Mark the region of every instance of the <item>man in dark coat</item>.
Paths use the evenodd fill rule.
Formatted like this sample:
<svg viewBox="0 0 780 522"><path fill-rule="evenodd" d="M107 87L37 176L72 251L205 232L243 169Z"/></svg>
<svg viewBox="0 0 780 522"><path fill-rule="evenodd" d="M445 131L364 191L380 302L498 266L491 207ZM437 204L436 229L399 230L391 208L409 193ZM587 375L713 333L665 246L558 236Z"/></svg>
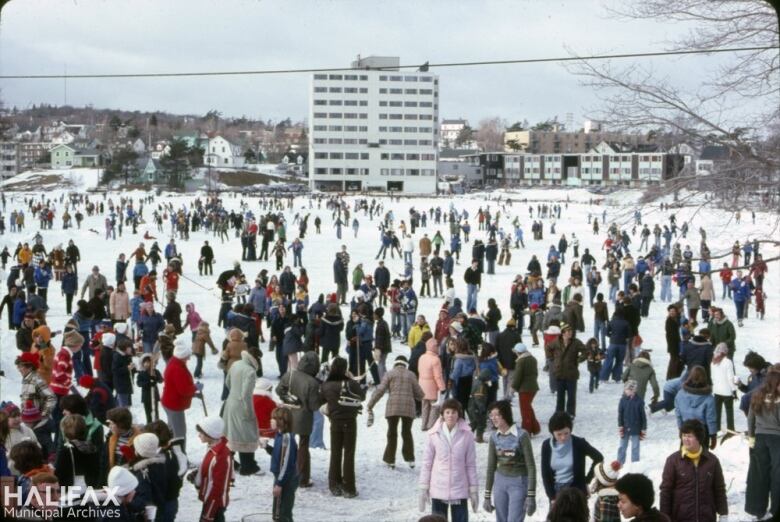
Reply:
<svg viewBox="0 0 780 522"><path fill-rule="evenodd" d="M337 287L337 293L339 304L346 304L346 300L348 280L348 274L344 264L337 253L333 264L334 282Z"/></svg>
<svg viewBox="0 0 780 522"><path fill-rule="evenodd" d="M513 392L510 385L513 372L515 368L516 355L513 350L514 346L522 341L521 334L516 327L516 320L512 318L507 321L505 329L499 333L496 343L497 356L499 362L506 372L502 377L504 393L504 399L510 400Z"/></svg>
<svg viewBox="0 0 780 522"><path fill-rule="evenodd" d="M669 305L667 308L668 313L665 324L665 331L667 350L669 356L669 360L666 377L668 380L676 378L680 376L682 372L682 363L680 359L680 329L678 315L678 308L674 305Z"/></svg>
<svg viewBox="0 0 780 522"><path fill-rule="evenodd" d="M379 265L374 272L374 282L379 291L379 302L380 306L387 306L387 291L390 285L390 273L388 268L384 265L384 261L380 260Z"/></svg>

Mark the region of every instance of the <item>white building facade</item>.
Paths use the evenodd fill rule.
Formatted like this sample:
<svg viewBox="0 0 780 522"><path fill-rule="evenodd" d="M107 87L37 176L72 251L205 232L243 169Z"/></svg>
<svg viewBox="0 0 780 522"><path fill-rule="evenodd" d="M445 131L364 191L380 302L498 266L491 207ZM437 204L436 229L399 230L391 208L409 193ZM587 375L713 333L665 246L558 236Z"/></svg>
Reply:
<svg viewBox="0 0 780 522"><path fill-rule="evenodd" d="M435 193L437 185L438 107L438 77L428 72L398 71L400 60L396 57L368 57L352 62L352 70L313 74L310 95L309 132L309 179L312 190L341 191L358 191L365 190L428 194Z"/></svg>
<svg viewBox="0 0 780 522"><path fill-rule="evenodd" d="M221 136L216 136L208 140L208 144L204 159L205 164L214 167L239 168L244 167L245 160L241 146L230 141ZM163 154L163 149L157 151L158 155L158 160Z"/></svg>

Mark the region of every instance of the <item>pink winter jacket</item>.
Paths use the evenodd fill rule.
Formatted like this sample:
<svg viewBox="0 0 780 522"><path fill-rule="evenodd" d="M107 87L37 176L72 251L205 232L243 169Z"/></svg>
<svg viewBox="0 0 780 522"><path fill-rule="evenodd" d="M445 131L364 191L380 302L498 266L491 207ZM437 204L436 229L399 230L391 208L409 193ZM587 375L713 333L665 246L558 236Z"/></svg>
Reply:
<svg viewBox="0 0 780 522"><path fill-rule="evenodd" d="M458 419L457 428L453 435L452 446L443 431L444 427L443 419L439 418L429 431L424 453L419 482L420 489L428 489L430 498L447 501L468 499L471 491L477 491L478 487L476 459L476 447L473 433L465 419Z"/></svg>
<svg viewBox="0 0 780 522"><path fill-rule="evenodd" d="M197 331L198 327L202 321L201 317L196 310L193 303L186 304L186 311L187 313L185 321L185 326L189 326L190 329L193 333Z"/></svg>
<svg viewBox="0 0 780 522"><path fill-rule="evenodd" d="M419 383L424 393L424 399L431 401L437 401L439 392L446 390L442 372L442 368L441 361L438 355L435 340L432 339L433 350L426 344L426 351L420 358L418 362L418 367Z"/></svg>

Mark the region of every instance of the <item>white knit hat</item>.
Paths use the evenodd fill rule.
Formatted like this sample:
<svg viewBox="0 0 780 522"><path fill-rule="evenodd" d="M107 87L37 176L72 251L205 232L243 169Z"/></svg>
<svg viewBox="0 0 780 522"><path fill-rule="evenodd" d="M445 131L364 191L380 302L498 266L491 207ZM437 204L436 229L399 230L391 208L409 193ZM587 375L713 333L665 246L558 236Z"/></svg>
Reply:
<svg viewBox="0 0 780 522"><path fill-rule="evenodd" d="M159 451L159 439L154 433L143 433L136 436L133 440L133 447L137 455L144 458L150 458L155 456Z"/></svg>
<svg viewBox="0 0 780 522"><path fill-rule="evenodd" d="M463 327L461 323L457 321L454 321L450 323L449 327L455 330L456 332L460 333L463 331Z"/></svg>
<svg viewBox="0 0 780 522"><path fill-rule="evenodd" d="M177 359L185 359L192 355L191 347L187 345L183 339L178 339L175 343L173 354Z"/></svg>
<svg viewBox="0 0 780 522"><path fill-rule="evenodd" d="M619 472L622 466L619 461L615 460L608 467L604 465L603 461L596 466L594 472L596 479L604 486L610 487L614 485L618 479Z"/></svg>
<svg viewBox="0 0 780 522"><path fill-rule="evenodd" d="M116 336L112 333L108 332L102 335L101 340L103 346L113 348L115 345L116 340Z"/></svg>
<svg viewBox="0 0 780 522"><path fill-rule="evenodd" d="M125 335L127 333L128 327L126 323L122 322L114 324L114 329L117 334Z"/></svg>
<svg viewBox="0 0 780 522"><path fill-rule="evenodd" d="M210 416L205 418L195 425L196 427L209 437L214 439L218 439L223 436L224 430L224 422L219 416Z"/></svg>
<svg viewBox="0 0 780 522"><path fill-rule="evenodd" d="M109 472L107 479L107 484L109 489L115 489L115 495L120 496L126 496L135 490L139 483L137 478L126 468L118 466L114 466Z"/></svg>
<svg viewBox="0 0 780 522"><path fill-rule="evenodd" d="M266 393L268 394L272 391L273 385L272 381L264 377L261 377L256 380L256 382L253 393L255 394Z"/></svg>
<svg viewBox="0 0 780 522"><path fill-rule="evenodd" d="M527 346L523 343L519 342L514 345L513 350L517 353L523 353L527 351Z"/></svg>

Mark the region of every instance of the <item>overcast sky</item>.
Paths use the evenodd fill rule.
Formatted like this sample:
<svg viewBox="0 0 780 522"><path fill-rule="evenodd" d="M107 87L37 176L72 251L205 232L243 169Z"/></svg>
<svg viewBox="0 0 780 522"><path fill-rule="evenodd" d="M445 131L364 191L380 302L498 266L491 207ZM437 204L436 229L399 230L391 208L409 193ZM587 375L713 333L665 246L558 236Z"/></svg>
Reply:
<svg viewBox="0 0 780 522"><path fill-rule="evenodd" d="M619 5L620 0L517 0L497 1L439 0L224 0L69 0L13 0L3 9L0 24L0 74L62 74L164 72L327 67L345 67L358 55L400 55L402 64L473 61L565 56L570 48L580 54L662 51L667 42L689 28L680 25L617 19L608 15L605 5ZM309 73L274 76L162 79L70 79L65 87L63 80L0 80L1 94L7 106L27 107L35 103L63 104L77 105L201 114L215 108L227 116L304 119L308 111ZM557 114L563 122L571 112L576 128L599 100L560 64L535 64L433 69L440 77L440 113L442 118L466 117L475 124L479 119L498 115L511 122L526 118L532 123ZM691 90L726 56L646 58L643 63Z"/></svg>

